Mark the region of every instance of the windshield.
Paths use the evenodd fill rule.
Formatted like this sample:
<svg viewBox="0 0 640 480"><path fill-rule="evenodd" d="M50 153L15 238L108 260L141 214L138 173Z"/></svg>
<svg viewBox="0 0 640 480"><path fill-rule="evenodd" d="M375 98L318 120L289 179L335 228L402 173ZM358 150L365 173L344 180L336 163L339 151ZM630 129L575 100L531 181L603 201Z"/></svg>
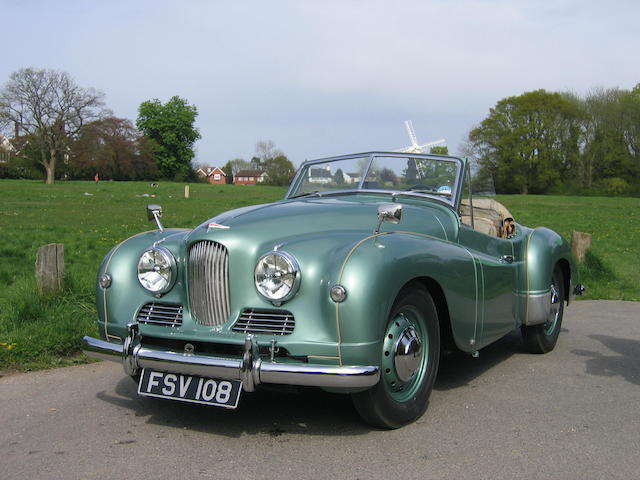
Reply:
<svg viewBox="0 0 640 480"><path fill-rule="evenodd" d="M357 190L371 190L401 192L413 192L436 196L453 203L457 188L462 163L458 158L411 154L386 154L368 154L319 160L305 163L294 180L287 197L291 198L334 191Z"/></svg>

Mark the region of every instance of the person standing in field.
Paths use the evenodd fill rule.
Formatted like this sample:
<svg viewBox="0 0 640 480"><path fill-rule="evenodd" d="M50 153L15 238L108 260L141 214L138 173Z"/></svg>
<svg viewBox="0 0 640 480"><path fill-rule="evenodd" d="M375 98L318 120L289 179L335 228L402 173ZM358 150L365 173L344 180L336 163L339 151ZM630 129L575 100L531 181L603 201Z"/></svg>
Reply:
<svg viewBox="0 0 640 480"><path fill-rule="evenodd" d="M94 177L94 180L97 185L99 181L99 176L97 172Z"/></svg>

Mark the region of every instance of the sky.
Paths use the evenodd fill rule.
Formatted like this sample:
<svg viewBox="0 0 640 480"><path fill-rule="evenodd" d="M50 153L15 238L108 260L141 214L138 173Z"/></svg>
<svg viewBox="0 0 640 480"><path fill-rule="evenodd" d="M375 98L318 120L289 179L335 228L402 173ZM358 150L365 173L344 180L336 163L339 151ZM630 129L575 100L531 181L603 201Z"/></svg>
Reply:
<svg viewBox="0 0 640 480"><path fill-rule="evenodd" d="M403 121L412 120L419 143L445 138L452 154L458 154L469 131L486 117L493 106L503 98L542 88L552 91L571 91L581 96L598 87L631 89L640 82L639 50L640 1L449 0L365 1L347 0L177 1L159 0L59 1L0 0L2 47L0 51L0 85L4 85L12 72L24 67L56 69L68 72L80 86L103 91L107 107L117 116L135 121L140 102L156 98L164 102L177 94L199 109L196 125L203 137L195 145L197 164L221 166L232 158L252 158L258 140L272 140L296 165L308 159L373 150L394 150L410 145Z"/></svg>

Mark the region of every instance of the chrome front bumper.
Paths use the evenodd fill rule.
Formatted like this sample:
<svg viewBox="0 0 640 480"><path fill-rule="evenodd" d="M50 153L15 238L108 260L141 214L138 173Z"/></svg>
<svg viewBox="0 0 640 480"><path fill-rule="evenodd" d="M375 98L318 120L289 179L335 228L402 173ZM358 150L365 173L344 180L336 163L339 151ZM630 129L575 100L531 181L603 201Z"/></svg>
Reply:
<svg viewBox="0 0 640 480"><path fill-rule="evenodd" d="M240 380L245 391L254 391L256 386L263 383L340 388L368 388L378 383L380 375L379 366L336 366L302 363L298 364L282 363L262 360L259 355L257 343L252 335L246 335L242 359L232 359L169 351L158 351L141 346L136 323L129 326L129 334L122 345L86 336L83 339L83 350L88 356L99 359L122 362L126 373L133 376L144 368L162 371L230 380Z"/></svg>

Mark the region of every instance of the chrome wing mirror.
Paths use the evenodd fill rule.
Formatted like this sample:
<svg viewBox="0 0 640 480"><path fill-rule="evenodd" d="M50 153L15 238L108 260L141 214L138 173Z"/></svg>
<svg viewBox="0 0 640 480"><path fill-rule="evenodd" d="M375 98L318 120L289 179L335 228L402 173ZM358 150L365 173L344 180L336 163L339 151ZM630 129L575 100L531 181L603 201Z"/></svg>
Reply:
<svg viewBox="0 0 640 480"><path fill-rule="evenodd" d="M402 215L402 205L394 203L390 203L386 204L381 204L378 208L377 216L378 218L378 223L376 228L373 234L379 234L381 225L384 222L388 223L397 224L401 221Z"/></svg>
<svg viewBox="0 0 640 480"><path fill-rule="evenodd" d="M149 221L155 220L159 230L162 232L164 230L161 224L160 219L162 216L162 206L155 204L147 205L147 215Z"/></svg>

